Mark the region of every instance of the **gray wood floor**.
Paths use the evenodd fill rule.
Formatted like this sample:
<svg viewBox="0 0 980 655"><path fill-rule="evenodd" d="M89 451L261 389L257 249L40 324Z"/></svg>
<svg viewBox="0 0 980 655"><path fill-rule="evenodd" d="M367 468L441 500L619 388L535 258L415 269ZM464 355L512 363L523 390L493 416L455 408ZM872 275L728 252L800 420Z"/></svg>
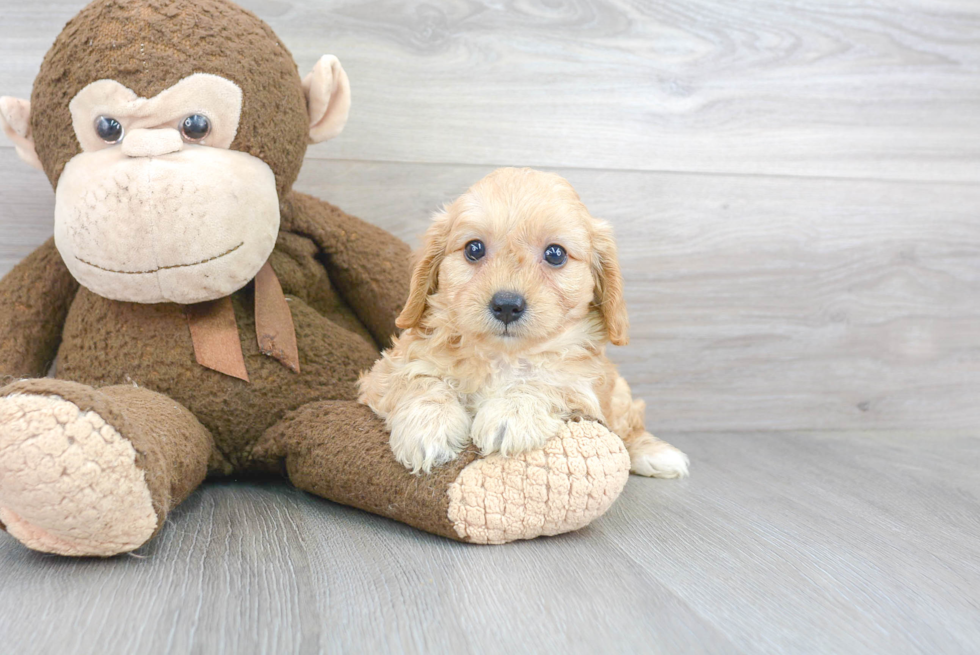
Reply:
<svg viewBox="0 0 980 655"><path fill-rule="evenodd" d="M611 352L637 394L648 400L647 425L690 453L694 475L680 483L633 479L609 514L578 534L490 548L462 546L300 493L279 482L237 481L206 485L175 513L159 539L136 555L101 562L37 556L0 534L0 653L615 652L980 653L980 39L980 5L971 0L764 2L605 0L406 0L249 0L242 3L268 21L306 71L324 51L338 55L352 79L354 104L349 125L339 139L310 150L298 186L415 242L433 210L498 165L529 165L556 171L572 181L593 213L612 221L619 238L633 326L632 344ZM28 96L41 58L79 0L0 1L0 95ZM44 177L22 165L0 138L0 275L52 233L53 195Z"/></svg>
<svg viewBox="0 0 980 655"><path fill-rule="evenodd" d="M497 547L464 546L307 495L278 482L222 482L202 488L174 513L159 538L136 555L108 560L72 560L31 553L9 538L0 540L0 635L3 653L311 653L315 652L630 653L972 653L980 643L980 519L978 515L980 444L972 434L794 433L671 434L698 466L690 479L673 482L631 478L622 497L606 516L578 533Z"/></svg>

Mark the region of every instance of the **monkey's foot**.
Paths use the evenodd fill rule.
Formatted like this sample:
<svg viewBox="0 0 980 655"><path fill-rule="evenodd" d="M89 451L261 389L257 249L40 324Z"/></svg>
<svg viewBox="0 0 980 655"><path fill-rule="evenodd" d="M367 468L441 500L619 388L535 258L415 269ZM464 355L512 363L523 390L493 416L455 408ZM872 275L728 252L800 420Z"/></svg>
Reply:
<svg viewBox="0 0 980 655"><path fill-rule="evenodd" d="M132 444L95 411L81 411L78 406L58 396L16 393L0 398L0 519L9 533L33 550L71 556L109 556L133 550L147 541L156 530L158 521L144 472L137 464L137 454Z"/></svg>
<svg viewBox="0 0 980 655"><path fill-rule="evenodd" d="M554 535L580 529L605 513L623 489L629 474L629 457L621 439L597 423L589 421L573 421L564 424L557 435L548 440L543 448L509 457L494 455L475 460L463 469L448 490L449 501L448 516L461 540L482 544L498 544L545 535Z"/></svg>

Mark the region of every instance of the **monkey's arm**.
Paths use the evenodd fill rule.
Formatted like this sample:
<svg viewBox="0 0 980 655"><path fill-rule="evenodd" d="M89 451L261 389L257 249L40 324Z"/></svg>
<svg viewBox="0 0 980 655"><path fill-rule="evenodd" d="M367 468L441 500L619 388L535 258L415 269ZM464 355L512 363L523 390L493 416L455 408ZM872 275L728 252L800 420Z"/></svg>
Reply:
<svg viewBox="0 0 980 655"><path fill-rule="evenodd" d="M307 195L293 192L284 206L281 229L310 237L327 256L325 263L332 282L346 302L380 345L386 348L396 331L395 320L408 296L411 271L411 251L408 245L386 231L348 214L328 203Z"/></svg>
<svg viewBox="0 0 980 655"><path fill-rule="evenodd" d="M45 375L60 343L64 322L72 300L78 289L78 284L70 274L55 246L52 237L0 279L0 376L27 377L40 377Z"/></svg>

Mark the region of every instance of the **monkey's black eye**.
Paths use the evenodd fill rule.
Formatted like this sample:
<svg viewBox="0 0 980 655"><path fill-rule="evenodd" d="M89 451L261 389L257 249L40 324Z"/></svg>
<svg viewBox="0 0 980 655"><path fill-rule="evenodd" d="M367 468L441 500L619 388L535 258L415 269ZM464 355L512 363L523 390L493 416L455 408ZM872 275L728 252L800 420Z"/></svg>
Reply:
<svg viewBox="0 0 980 655"><path fill-rule="evenodd" d="M473 262L477 261L485 256L486 252L485 246L483 242L479 240L472 240L465 245L464 250L465 256L469 261Z"/></svg>
<svg viewBox="0 0 980 655"><path fill-rule="evenodd" d="M567 260L567 254L562 246L555 244L550 244L544 251L544 259L553 266L557 267L563 265Z"/></svg>
<svg viewBox="0 0 980 655"><path fill-rule="evenodd" d="M210 133L211 125L208 118L200 114L194 114L185 118L180 125L180 131L184 139L188 141L200 141Z"/></svg>
<svg viewBox="0 0 980 655"><path fill-rule="evenodd" d="M113 118L105 116L101 116L96 120L95 127L96 131L100 139L107 143L111 144L116 143L122 139L123 135L123 128L119 121Z"/></svg>

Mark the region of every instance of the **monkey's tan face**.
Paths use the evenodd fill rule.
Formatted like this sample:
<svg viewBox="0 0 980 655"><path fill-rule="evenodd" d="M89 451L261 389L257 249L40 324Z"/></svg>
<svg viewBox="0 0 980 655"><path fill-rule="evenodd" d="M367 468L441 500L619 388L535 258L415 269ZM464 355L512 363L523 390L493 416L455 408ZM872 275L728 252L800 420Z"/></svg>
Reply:
<svg viewBox="0 0 980 655"><path fill-rule="evenodd" d="M219 298L234 292L251 280L271 254L279 229L279 202L274 173L266 163L248 154L228 149L237 132L243 94L234 83L214 75L194 74L152 98L142 98L113 80L102 80L83 88L70 104L74 129L83 151L67 163L56 188L55 242L72 275L90 291L110 299L144 303L166 302L193 303Z"/></svg>

